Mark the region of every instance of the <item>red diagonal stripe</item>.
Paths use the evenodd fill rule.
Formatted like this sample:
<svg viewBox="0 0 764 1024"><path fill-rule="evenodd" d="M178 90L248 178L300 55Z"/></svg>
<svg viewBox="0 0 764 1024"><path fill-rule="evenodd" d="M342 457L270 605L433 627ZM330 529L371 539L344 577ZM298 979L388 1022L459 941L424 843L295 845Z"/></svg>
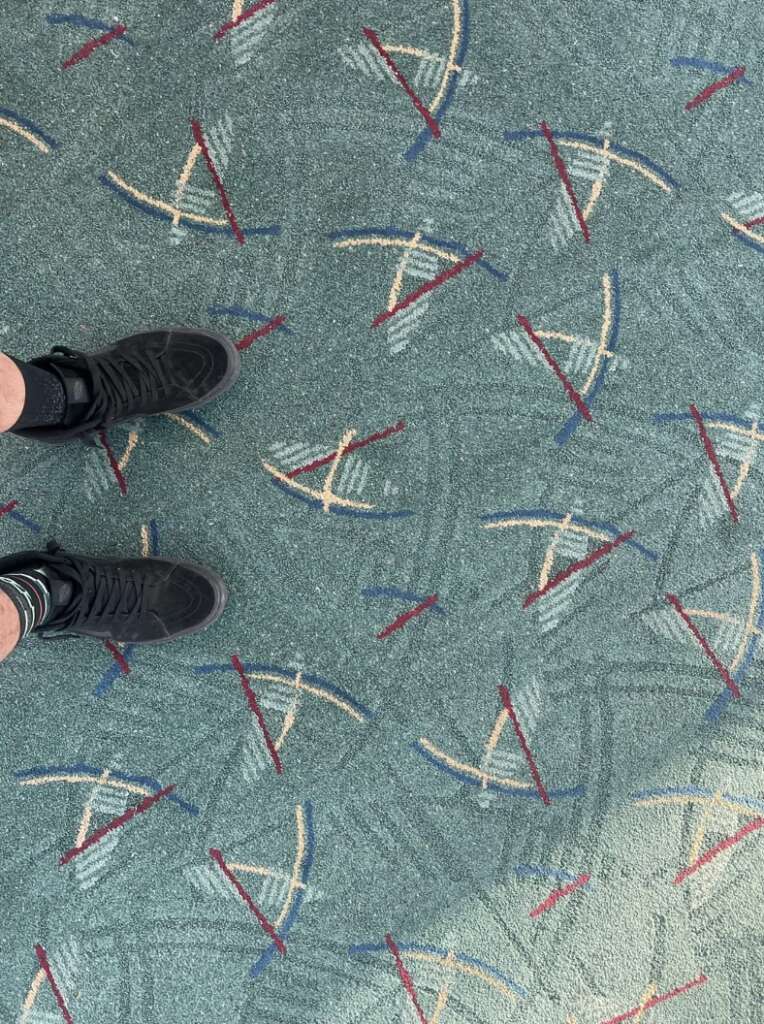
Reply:
<svg viewBox="0 0 764 1024"><path fill-rule="evenodd" d="M438 600L438 594L433 594L428 597L418 605L406 612L402 614L397 618L377 635L377 639L384 639L401 628L411 619L421 614L426 610L436 604Z"/></svg>
<svg viewBox="0 0 764 1024"><path fill-rule="evenodd" d="M526 332L532 342L538 349L562 384L569 398L576 406L581 415L588 421L592 422L592 414L581 396L564 373L559 365L535 332L527 318L521 315L517 315L516 319L518 323Z"/></svg>
<svg viewBox="0 0 764 1024"><path fill-rule="evenodd" d="M541 779L538 769L514 709L507 686L503 684L498 687L502 703L512 722L517 737L527 762L539 795L545 805L550 805L551 801Z"/></svg>
<svg viewBox="0 0 764 1024"><path fill-rule="evenodd" d="M242 245L245 243L245 238L239 226L221 178L211 156L202 128L198 121L192 119L191 124L196 144L200 147L209 171L219 195L225 212L237 241Z"/></svg>
<svg viewBox="0 0 764 1024"><path fill-rule="evenodd" d="M695 638L706 656L711 662L731 692L734 698L741 698L741 692L727 669L720 660L707 640L701 633L684 608L676 595L667 593L666 600L673 606Z"/></svg>
<svg viewBox="0 0 764 1024"><path fill-rule="evenodd" d="M116 646L112 641L108 640L104 644L104 645L120 668L122 674L126 675L130 673L130 667L122 652Z"/></svg>
<svg viewBox="0 0 764 1024"><path fill-rule="evenodd" d="M161 800L175 790L176 786L173 784L143 799L139 804L123 813L92 833L82 845L71 848L60 859L60 864L63 866L102 840L105 836L122 827L137 816L145 813Z"/></svg>
<svg viewBox="0 0 764 1024"><path fill-rule="evenodd" d="M727 75L709 85L685 105L685 111L689 111L694 109L709 99L714 94L718 91L730 85L745 76L746 69L743 65L735 68Z"/></svg>
<svg viewBox="0 0 764 1024"><path fill-rule="evenodd" d="M66 1024L73 1024L73 1019L68 1009L51 969L46 951L42 945L38 944L35 947L35 952L38 962L46 977L62 1016Z"/></svg>
<svg viewBox="0 0 764 1024"><path fill-rule="evenodd" d="M257 13L275 2L275 0L260 0L260 1L244 11L236 18L222 25L214 34L213 39L218 40L228 32L237 27Z"/></svg>
<svg viewBox="0 0 764 1024"><path fill-rule="evenodd" d="M98 435L101 443L107 455L108 460L122 496L127 495L127 483L109 441L105 431L101 430Z"/></svg>
<svg viewBox="0 0 764 1024"><path fill-rule="evenodd" d="M14 510L18 506L18 501L14 499L9 502L1 507L0 508L0 518Z"/></svg>
<svg viewBox="0 0 764 1024"><path fill-rule="evenodd" d="M371 28L363 27L363 33L382 57L399 83L403 88L411 100L414 106L426 122L435 140L439 140L441 136L440 125L420 98L413 89L389 53L384 47L376 33Z"/></svg>
<svg viewBox="0 0 764 1024"><path fill-rule="evenodd" d="M405 422L401 420L395 424L357 441L352 442L342 451L342 457L346 457L353 452L368 445L385 439L405 429ZM331 463L335 460L337 453L335 449L335 451L310 463L297 468L287 474L288 478L293 478L303 473L315 470Z"/></svg>
<svg viewBox="0 0 764 1024"><path fill-rule="evenodd" d="M242 664L238 655L234 655L231 660L234 668L239 675L249 708L255 715L262 733L268 751L278 774L283 774L283 766L277 749L268 730L263 714L253 690L247 677Z"/></svg>
<svg viewBox="0 0 764 1024"><path fill-rule="evenodd" d="M92 54L94 50L106 44L122 35L126 32L126 26L123 24L118 24L117 26L101 36L90 40L79 50L74 53L61 65L62 69L66 69L84 60Z"/></svg>
<svg viewBox="0 0 764 1024"><path fill-rule="evenodd" d="M745 825L737 832L712 847L700 856L691 864L678 873L673 882L674 886L680 884L707 864L720 854L738 843L748 835L764 827L764 817L757 817Z"/></svg>
<svg viewBox="0 0 764 1024"><path fill-rule="evenodd" d="M402 984L412 1003L417 1014L420 1024L429 1024L420 1003L411 976L403 962L400 951L391 934L389 932L385 937L385 941L395 961L397 971Z"/></svg>
<svg viewBox="0 0 764 1024"><path fill-rule="evenodd" d="M376 328L416 301L422 296L434 290L445 282L461 273L480 260L485 253L481 250L473 253L464 259L455 263L434 278L424 284L407 295L390 309L378 314L372 322L372 328Z"/></svg>
<svg viewBox="0 0 764 1024"><path fill-rule="evenodd" d="M285 315L279 315L264 325L241 338L236 344L236 348L240 351L246 350L254 341L266 336L284 324L287 319Z"/></svg>
<svg viewBox="0 0 764 1024"><path fill-rule="evenodd" d="M528 913L531 918L536 918L554 907L559 900L569 895L589 883L591 876L583 873L580 877L563 887L559 888L551 893L548 897Z"/></svg>
<svg viewBox="0 0 764 1024"><path fill-rule="evenodd" d="M623 543L631 539L634 535L634 531L620 533L614 540L604 544L585 557L571 564L547 582L544 587L529 594L524 601L522 608L526 608L555 588L575 573L588 567L607 555Z"/></svg>
<svg viewBox="0 0 764 1024"><path fill-rule="evenodd" d="M695 405L691 403L689 410L694 420L705 451L719 482L732 518L736 524L739 520L739 514L723 473L713 444L706 428L701 414Z"/></svg>
<svg viewBox="0 0 764 1024"><path fill-rule="evenodd" d="M255 916L264 932L269 936L282 956L286 955L286 946L273 925L254 902L250 895L233 872L226 863L221 851L215 848L210 848L209 853L222 872L235 888L240 897L249 909Z"/></svg>
<svg viewBox="0 0 764 1024"><path fill-rule="evenodd" d="M601 1022L601 1024L623 1024L623 1022L636 1017L655 1006L665 1002L683 994L694 988L707 982L708 978L703 973L696 978L689 982L666 993L654 997L643 1004L617 1016Z"/></svg>
<svg viewBox="0 0 764 1024"><path fill-rule="evenodd" d="M554 165L567 193L575 215L586 243L590 242L590 234L588 226L584 218L576 196L565 164L560 154L551 129L546 122L542 120L540 127L549 147Z"/></svg>

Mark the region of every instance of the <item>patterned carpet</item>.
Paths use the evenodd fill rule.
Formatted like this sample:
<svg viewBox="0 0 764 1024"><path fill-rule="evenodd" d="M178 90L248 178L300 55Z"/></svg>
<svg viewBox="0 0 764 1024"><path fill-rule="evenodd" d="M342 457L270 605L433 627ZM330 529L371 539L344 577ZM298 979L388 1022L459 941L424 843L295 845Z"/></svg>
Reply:
<svg viewBox="0 0 764 1024"><path fill-rule="evenodd" d="M431 0L157 4L126 0L117 12L85 0L75 10L15 2L1 13L2 348L24 358L61 343L89 350L145 325L207 325L239 341L244 369L237 389L199 413L124 424L94 441L57 450L7 437L0 446L0 533L7 552L57 540L94 554L158 552L214 565L231 585L230 609L207 634L156 649L31 640L1 667L0 1012L3 1021L135 1024L447 1024L762 1021L764 734L758 653L762 628L761 293L764 216L760 3Z"/></svg>

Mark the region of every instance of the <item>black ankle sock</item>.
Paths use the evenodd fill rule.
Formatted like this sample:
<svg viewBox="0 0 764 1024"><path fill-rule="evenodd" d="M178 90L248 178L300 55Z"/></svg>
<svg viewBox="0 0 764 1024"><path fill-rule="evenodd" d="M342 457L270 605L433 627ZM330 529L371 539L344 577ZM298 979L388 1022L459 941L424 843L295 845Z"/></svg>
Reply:
<svg viewBox="0 0 764 1024"><path fill-rule="evenodd" d="M53 425L64 422L67 404L66 395L62 381L56 373L28 363L20 361L11 356L23 376L26 390L25 401L22 412L14 428L26 428Z"/></svg>

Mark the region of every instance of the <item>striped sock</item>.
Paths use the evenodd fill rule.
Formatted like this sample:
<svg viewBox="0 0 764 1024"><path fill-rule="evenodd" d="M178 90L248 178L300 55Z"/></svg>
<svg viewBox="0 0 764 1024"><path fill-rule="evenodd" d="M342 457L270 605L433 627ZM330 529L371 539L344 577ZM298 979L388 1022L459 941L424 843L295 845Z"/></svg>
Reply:
<svg viewBox="0 0 764 1024"><path fill-rule="evenodd" d="M42 569L31 568L25 571L0 576L0 590L6 594L18 610L21 622L21 639L25 638L32 630L45 623L50 614L52 603L48 577Z"/></svg>

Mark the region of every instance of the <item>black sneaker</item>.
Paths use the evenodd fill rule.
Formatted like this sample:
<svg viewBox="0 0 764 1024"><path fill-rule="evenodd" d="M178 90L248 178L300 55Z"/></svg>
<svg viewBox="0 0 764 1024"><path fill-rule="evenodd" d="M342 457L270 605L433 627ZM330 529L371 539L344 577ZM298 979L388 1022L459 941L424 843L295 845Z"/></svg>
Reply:
<svg viewBox="0 0 764 1024"><path fill-rule="evenodd" d="M57 345L50 354L31 360L31 364L59 375L65 389L67 405L64 421L58 425L17 429L12 432L27 438L56 443L108 427L121 420L182 410L203 405L225 392L236 382L240 369L240 353L229 339L207 331L187 328L143 332L123 339L99 352L83 353Z"/></svg>
<svg viewBox="0 0 764 1024"><path fill-rule="evenodd" d="M220 618L227 602L227 590L221 578L211 570L188 563L159 558L123 559L98 559L67 553L52 541L45 552L26 551L0 559L0 575L16 572L32 567L42 568L49 578L52 601L52 612L38 631L43 635L79 635L127 643L156 644L199 631Z"/></svg>

